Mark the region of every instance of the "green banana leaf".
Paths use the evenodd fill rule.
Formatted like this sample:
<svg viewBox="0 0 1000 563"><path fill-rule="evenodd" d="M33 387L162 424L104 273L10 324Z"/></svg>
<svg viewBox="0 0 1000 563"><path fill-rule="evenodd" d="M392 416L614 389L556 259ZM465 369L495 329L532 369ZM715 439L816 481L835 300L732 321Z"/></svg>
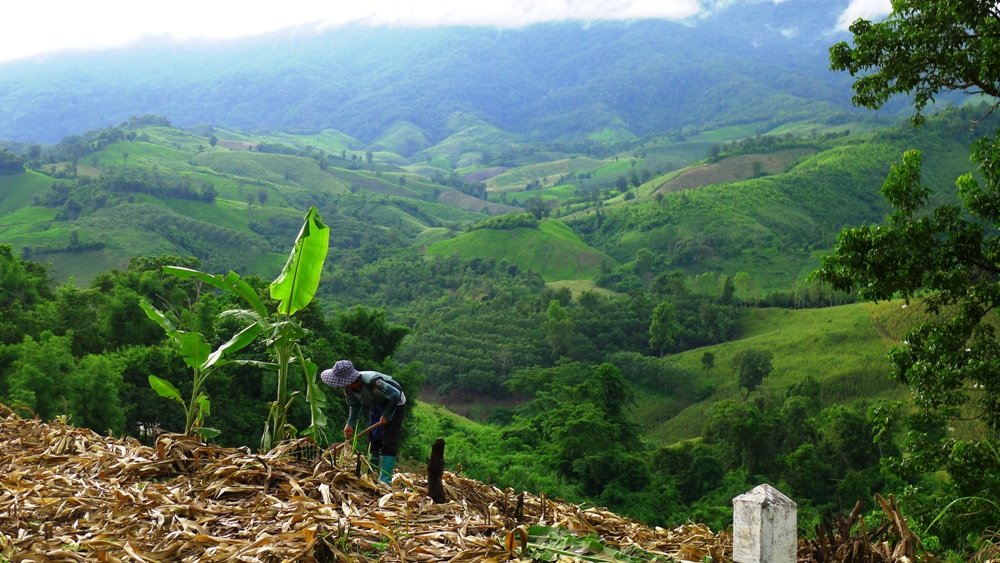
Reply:
<svg viewBox="0 0 1000 563"><path fill-rule="evenodd" d="M202 366L202 369L207 369L217 364L225 352L237 352L251 343L255 340L262 330L261 326L257 324L253 324L246 327L209 355Z"/></svg>
<svg viewBox="0 0 1000 563"><path fill-rule="evenodd" d="M261 317L267 317L267 310L263 302L252 288L236 273L231 271L224 276L210 274L189 268L176 266L164 266L164 272L182 279L194 278L229 293L235 293L242 297Z"/></svg>
<svg viewBox="0 0 1000 563"><path fill-rule="evenodd" d="M279 301L278 313L289 316L308 305L316 293L329 245L329 228L323 223L316 207L312 206L307 213L290 255L281 273L270 285L270 297Z"/></svg>
<svg viewBox="0 0 1000 563"><path fill-rule="evenodd" d="M152 389L161 397L175 400L183 404L183 400L179 391L173 384L166 380L154 375L149 375L148 378L149 383Z"/></svg>

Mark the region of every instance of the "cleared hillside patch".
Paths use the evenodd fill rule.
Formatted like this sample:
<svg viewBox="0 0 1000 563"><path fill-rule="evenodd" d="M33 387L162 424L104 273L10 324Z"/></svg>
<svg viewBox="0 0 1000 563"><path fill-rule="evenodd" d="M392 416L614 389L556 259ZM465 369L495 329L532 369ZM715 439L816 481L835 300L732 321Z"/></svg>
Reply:
<svg viewBox="0 0 1000 563"><path fill-rule="evenodd" d="M579 157L523 166L511 169L486 180L487 188L490 193L524 190L525 185L536 180L550 186L562 176L595 169L604 165L602 161L586 157Z"/></svg>
<svg viewBox="0 0 1000 563"><path fill-rule="evenodd" d="M55 182L52 178L34 171L28 170L19 174L0 176L0 215L5 215L32 204L35 196L40 194Z"/></svg>
<svg viewBox="0 0 1000 563"><path fill-rule="evenodd" d="M444 256L457 255L465 259L475 258L504 260L521 268L536 271L547 281L582 279L591 279L603 269L614 265L614 260L605 254L590 247L578 238L565 224L552 219L542 220L538 228L520 228L508 230L478 229L448 240L427 246L426 253L431 256Z"/></svg>
<svg viewBox="0 0 1000 563"><path fill-rule="evenodd" d="M732 156L715 163L710 163L694 166L669 179L657 187L657 192L673 192L700 187L706 185L736 182L767 174L776 174L784 171L799 158L817 153L817 150L810 148L794 148L774 152Z"/></svg>
<svg viewBox="0 0 1000 563"><path fill-rule="evenodd" d="M879 398L898 399L905 395L905 388L889 378L890 370L887 355L889 345L873 323L871 307L864 303L818 309L748 308L741 315L739 339L733 341L680 353L666 360L701 376L713 389L711 395L665 419L663 412L678 407L668 399L659 399L653 394L644 398L637 407L638 418L655 442L665 445L702 435L712 407L722 400L743 400L744 392L738 386L738 375L731 367L732 358L741 350L754 349L769 351L773 354L773 369L753 395L783 396L787 388L811 377L816 381L819 400L822 405L850 403L860 399L874 400ZM701 358L707 351L714 355L714 368L705 370Z"/></svg>

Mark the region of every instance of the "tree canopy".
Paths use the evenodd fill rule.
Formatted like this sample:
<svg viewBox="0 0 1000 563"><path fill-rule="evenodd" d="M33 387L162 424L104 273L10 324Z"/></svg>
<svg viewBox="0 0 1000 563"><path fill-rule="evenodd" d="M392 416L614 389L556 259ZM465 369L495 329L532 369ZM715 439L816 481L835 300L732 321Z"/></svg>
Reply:
<svg viewBox="0 0 1000 563"><path fill-rule="evenodd" d="M831 68L848 72L855 77L853 101L858 105L873 109L879 108L895 94L912 94L918 122L922 120L922 112L939 93L956 90L998 97L1000 92L1000 11L996 3L984 0L964 0L945 2L933 0L894 0L892 14L880 23L859 19L850 26L854 45L841 41L830 49Z"/></svg>
<svg viewBox="0 0 1000 563"><path fill-rule="evenodd" d="M892 208L884 224L844 229L831 256L825 257L815 276L841 290L857 289L862 297L875 300L918 299L932 316L917 326L890 354L895 377L912 388L920 414L910 421L912 452L896 465L910 475L943 469L949 472L952 490L945 492L940 504L963 501L965 510L941 511L933 522L945 517L939 528L957 534L1000 517L1000 506L977 501L1000 498L1000 456L990 438L1000 431L1000 343L997 338L995 310L1000 302L1000 130L974 141L971 152L976 169L956 179L957 202L931 207L931 188L921 182L921 153L908 150L892 168L880 191ZM923 113L940 94L956 91L991 96L994 110L1000 101L1000 11L995 3L975 0L940 2L927 0L896 0L890 17L879 23L859 20L851 26L855 44L839 43L830 49L832 67L856 75L854 103L876 110L895 94L912 94L916 125L923 122ZM971 419L978 438L956 439L947 429Z"/></svg>

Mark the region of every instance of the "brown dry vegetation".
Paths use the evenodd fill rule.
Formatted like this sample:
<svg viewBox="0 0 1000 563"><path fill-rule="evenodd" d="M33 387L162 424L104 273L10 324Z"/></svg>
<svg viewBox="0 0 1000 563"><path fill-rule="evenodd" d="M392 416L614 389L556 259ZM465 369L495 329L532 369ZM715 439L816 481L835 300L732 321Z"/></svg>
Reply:
<svg viewBox="0 0 1000 563"><path fill-rule="evenodd" d="M783 171L797 159L816 152L813 148L789 149L766 153L732 156L718 162L692 167L683 171L657 187L656 192L673 192L696 188L707 185L736 182L754 177L754 162L759 162L761 172L765 174L775 174Z"/></svg>
<svg viewBox="0 0 1000 563"><path fill-rule="evenodd" d="M714 533L703 525L689 524L672 529L652 528L598 508L586 508L538 496L503 490L446 471L442 480L447 502L436 504L429 499L426 476L397 472L390 488L360 469L357 458L333 448L320 452L305 441L289 441L265 454L208 445L187 436L161 434L152 448L130 438L116 439L63 423L21 418L0 404L0 561L138 561L401 561L649 561L732 561L732 538L728 532ZM893 499L876 498L885 514L883 525L867 527L857 508L848 518L818 528L815 540L799 540L798 562L892 562L933 560L905 524ZM588 552L566 551L565 538L587 538ZM559 532L556 541L531 535L538 525Z"/></svg>
<svg viewBox="0 0 1000 563"><path fill-rule="evenodd" d="M115 439L62 423L22 419L0 405L0 439L4 444L0 458L0 561L527 561L528 526L539 524L598 538L605 545L639 554L644 561L699 560L709 555L724 560L731 541L726 533L714 534L704 526L690 525L671 530L648 527L601 509L579 507L538 496L517 494L445 472L444 486L449 502L435 505L427 495L426 478L416 474L398 473L391 488L364 474L356 476L354 456L331 456L331 450L310 459L306 442L288 442L266 454L206 445L185 436L163 434L151 448L130 438Z"/></svg>

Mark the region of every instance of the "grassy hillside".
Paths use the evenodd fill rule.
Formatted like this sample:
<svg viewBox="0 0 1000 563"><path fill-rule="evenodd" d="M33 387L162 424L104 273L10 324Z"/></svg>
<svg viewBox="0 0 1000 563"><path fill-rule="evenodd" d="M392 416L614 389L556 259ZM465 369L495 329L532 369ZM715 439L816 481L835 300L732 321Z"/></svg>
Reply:
<svg viewBox="0 0 1000 563"><path fill-rule="evenodd" d="M769 153L732 156L719 162L713 162L687 168L656 187L657 191L670 192L690 189L712 184L731 183L765 175L771 175L783 172L798 159L814 154L817 150L808 148L797 148L781 150Z"/></svg>
<svg viewBox="0 0 1000 563"><path fill-rule="evenodd" d="M763 151L724 159L718 163L668 176L659 185L686 188L678 193L662 193L643 187L634 201L617 197L599 212L589 209L563 218L589 244L626 263L643 247L655 253L665 265L691 273L707 271L733 274L746 271L762 291L786 288L818 265L816 251L832 247L837 234L843 227L880 221L888 210L879 191L891 164L906 150L914 147L924 151L924 180L939 201L954 197L954 179L970 169L967 135L953 118L942 118L917 133L905 126L862 137L837 137L823 142L811 157L804 149ZM783 172L737 181L730 180L751 171L755 161L765 170L789 167Z"/></svg>
<svg viewBox="0 0 1000 563"><path fill-rule="evenodd" d="M435 243L426 248L427 255L444 256L457 255L465 259L478 258L504 260L521 268L537 271L546 281L585 279L592 278L603 269L615 264L612 258L586 245L564 224L556 220L550 219L541 222L537 228L520 228L509 230L477 229L446 241Z"/></svg>
<svg viewBox="0 0 1000 563"><path fill-rule="evenodd" d="M679 405L652 392L641 400L635 412L653 441L663 444L701 436L707 417L707 413L716 402L729 399L742 400L745 391L738 388L738 375L731 365L732 357L742 349L758 349L773 352L773 371L753 395L783 396L788 387L813 379L816 383L816 392L822 404L848 403L855 400L896 399L905 396L905 388L890 380L887 353L893 342L878 329L874 318L890 314L896 324L905 323L905 318L886 310L886 305L855 304L821 309L745 309L741 317L740 336L734 341L681 353L665 360L698 374L711 388L711 394L702 401L688 406ZM707 351L715 356L715 368L705 369L701 358ZM899 310L899 302L890 306Z"/></svg>
<svg viewBox="0 0 1000 563"><path fill-rule="evenodd" d="M13 219L5 216L31 205L35 194L47 188L52 182L52 178L40 173L32 171L28 171L22 174L0 177L0 186L4 187L0 191L0 217L4 217L3 222L8 227Z"/></svg>
<svg viewBox="0 0 1000 563"><path fill-rule="evenodd" d="M162 254L191 255L203 260L207 268L274 275L304 210L313 204L338 224L332 246L345 245L341 251L332 253L331 265L361 251L359 240L373 238L384 249L406 246L428 231L439 232L480 220L484 213L509 211L510 207L475 198L443 185L389 167L385 158L376 158L376 170L359 169L358 162L316 152L352 142L334 131L302 138L287 134L259 137L218 130L227 140L212 147L207 136L160 125L106 129L89 133L79 141L71 140L50 149L53 156L85 153L71 161L54 160L17 174L0 177L0 241L50 266L56 280L74 279L83 284L102 271L124 267L132 256ZM273 154L248 150L263 143L289 151L292 145L306 147L296 154Z"/></svg>
<svg viewBox="0 0 1000 563"><path fill-rule="evenodd" d="M545 187L553 186L558 178L568 175L572 176L579 172L600 168L603 164L600 160L581 157L523 166L503 173L486 180L486 184L489 192L497 194L512 191L522 190L527 183L538 180Z"/></svg>

